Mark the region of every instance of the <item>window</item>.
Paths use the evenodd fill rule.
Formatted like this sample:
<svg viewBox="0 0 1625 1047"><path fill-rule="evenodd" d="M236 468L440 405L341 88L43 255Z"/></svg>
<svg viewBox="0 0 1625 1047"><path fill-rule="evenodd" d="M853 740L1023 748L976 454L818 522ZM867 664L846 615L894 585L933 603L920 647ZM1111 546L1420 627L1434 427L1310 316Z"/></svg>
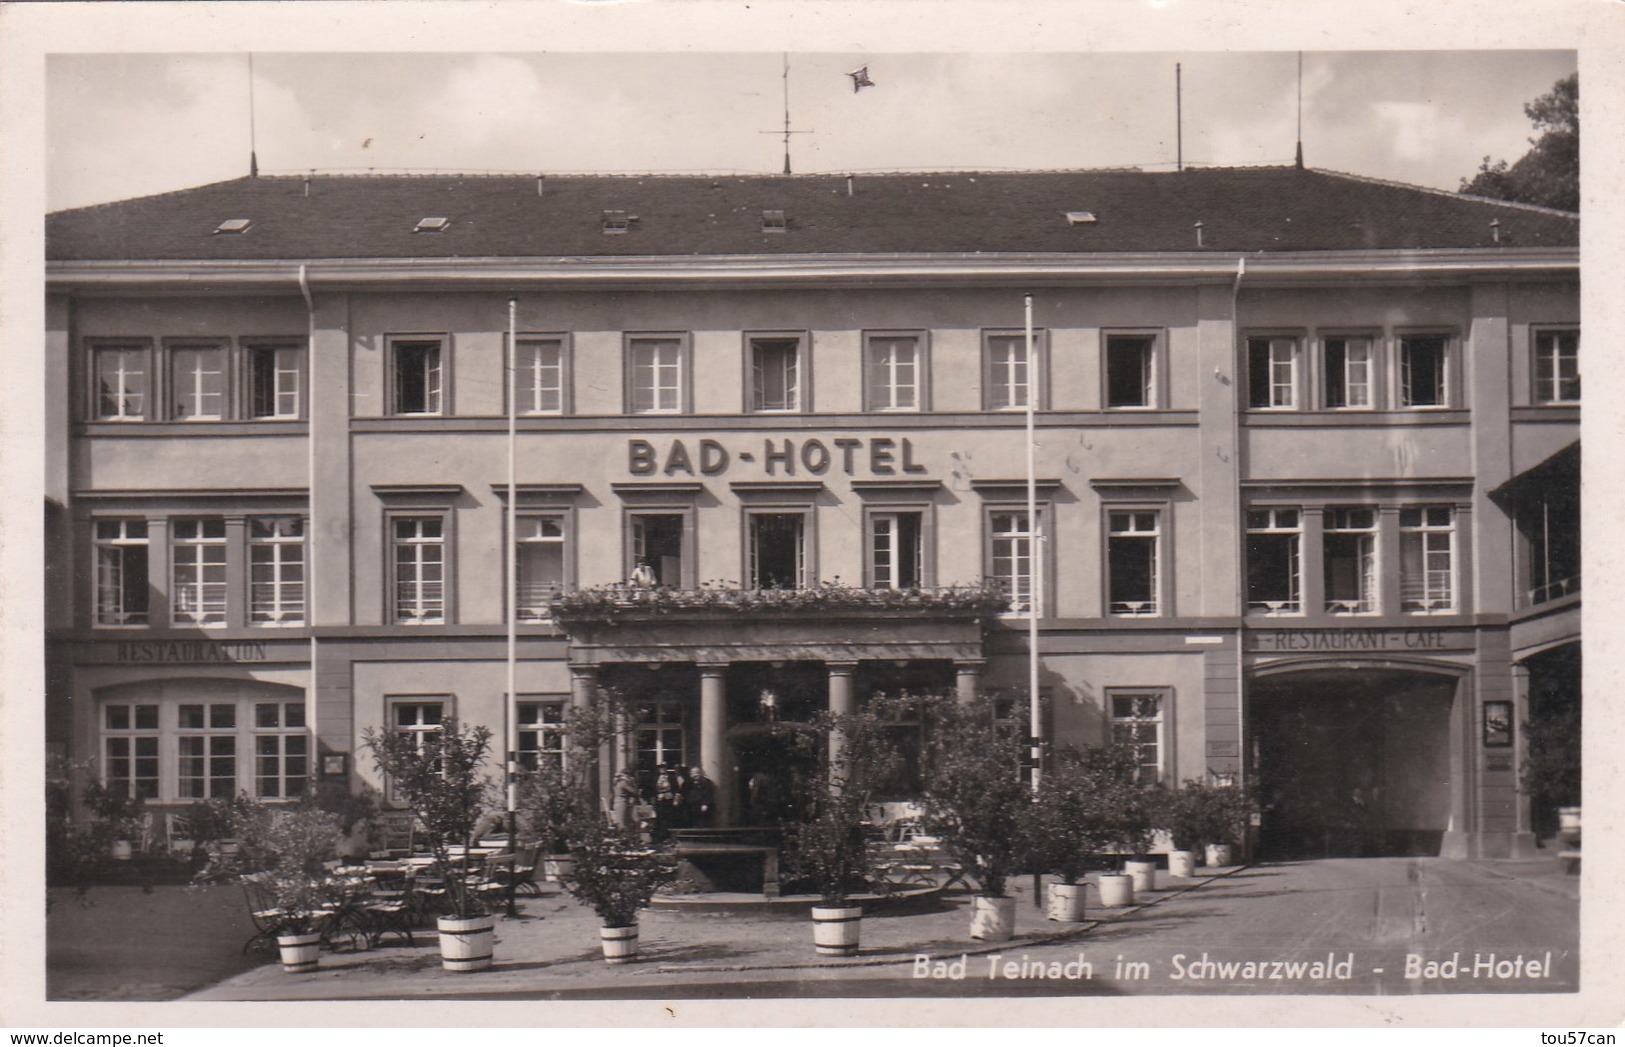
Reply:
<svg viewBox="0 0 1625 1047"><path fill-rule="evenodd" d="M519 516L516 521L517 535L515 554L517 620L532 622L545 620L550 617L549 601L565 587L565 517L561 514Z"/></svg>
<svg viewBox="0 0 1625 1047"><path fill-rule="evenodd" d="M1022 409L1027 406L1030 390L1029 363L1025 332L1019 333L989 333L984 336L983 353L984 408L988 410ZM1044 372L1043 342L1041 332L1035 331L1032 356L1034 365L1041 379ZM1034 407L1041 407L1043 399L1042 381L1040 381L1039 400Z"/></svg>
<svg viewBox="0 0 1625 1047"><path fill-rule="evenodd" d="M683 513L635 513L630 518L631 563L629 576L636 576L640 565L647 566L651 583L657 586L679 588L685 586L683 556L685 517Z"/></svg>
<svg viewBox="0 0 1625 1047"><path fill-rule="evenodd" d="M923 511L888 511L871 513L869 517L870 545L870 586L883 589L911 589L924 585Z"/></svg>
<svg viewBox="0 0 1625 1047"><path fill-rule="evenodd" d="M255 795L261 799L296 799L305 793L309 778L309 738L306 730L305 707L302 701L288 702L256 702L254 709Z"/></svg>
<svg viewBox="0 0 1625 1047"><path fill-rule="evenodd" d="M1034 612L1034 535L1029 523L1029 514L1024 510L996 510L989 513L989 559L988 578L1010 597L1012 614L1029 615Z"/></svg>
<svg viewBox="0 0 1625 1047"><path fill-rule="evenodd" d="M799 589L807 586L807 558L808 514L801 512L752 512L748 515L749 527L747 586L754 589Z"/></svg>
<svg viewBox="0 0 1625 1047"><path fill-rule="evenodd" d="M1452 508L1448 506L1430 506L1400 510L1401 610L1414 613L1448 612L1455 609L1454 521Z"/></svg>
<svg viewBox="0 0 1625 1047"><path fill-rule="evenodd" d="M252 624L275 625L296 625L304 622L305 589L303 520L297 517L262 517L249 520L250 600L250 620Z"/></svg>
<svg viewBox="0 0 1625 1047"><path fill-rule="evenodd" d="M177 778L179 797L192 799L229 799L237 794L236 746L237 708L235 702L203 704L182 704L177 707L178 719Z"/></svg>
<svg viewBox="0 0 1625 1047"><path fill-rule="evenodd" d="M1148 334L1107 334L1104 351L1106 408L1147 408L1157 406L1157 338Z"/></svg>
<svg viewBox="0 0 1625 1047"><path fill-rule="evenodd" d="M282 686L199 679L166 681L150 685L166 695L161 702L113 701L100 706L101 748L107 785L146 798L168 801L230 799L244 792L267 801L294 800L304 795L310 780L310 739L306 724L304 700L295 689Z"/></svg>
<svg viewBox="0 0 1625 1047"><path fill-rule="evenodd" d="M1136 757L1138 785L1154 785L1161 781L1163 773L1164 748L1163 734L1164 694L1154 691L1110 692L1111 734L1113 743L1132 747Z"/></svg>
<svg viewBox="0 0 1625 1047"><path fill-rule="evenodd" d="M103 784L112 791L143 799L156 799L159 795L159 706L154 704L109 703L103 707Z"/></svg>
<svg viewBox="0 0 1625 1047"><path fill-rule="evenodd" d="M399 517L393 519L394 605L394 621L405 624L436 624L444 622L446 609L444 519L437 517Z"/></svg>
<svg viewBox="0 0 1625 1047"><path fill-rule="evenodd" d="M94 523L96 564L96 624L104 626L145 625L148 621L149 598L148 559L148 526L146 520L99 520Z"/></svg>
<svg viewBox="0 0 1625 1047"><path fill-rule="evenodd" d="M1376 565L1377 513L1373 508L1329 508L1325 510L1323 534L1324 586L1327 613L1334 614L1370 614L1376 611Z"/></svg>
<svg viewBox="0 0 1625 1047"><path fill-rule="evenodd" d="M1528 544L1529 564L1528 604L1539 604L1580 591L1581 582L1581 547L1579 491L1577 482L1553 486L1540 493L1535 500L1517 505L1516 525Z"/></svg>
<svg viewBox="0 0 1625 1047"><path fill-rule="evenodd" d="M226 527L223 519L177 519L172 522L172 577L171 594L173 623L212 626L224 625L226 618Z"/></svg>
<svg viewBox="0 0 1625 1047"><path fill-rule="evenodd" d="M248 400L250 417L258 419L297 419L301 414L301 383L305 352L302 347L290 345L249 345L246 351L248 378Z"/></svg>
<svg viewBox="0 0 1625 1047"><path fill-rule="evenodd" d="M689 762L686 757L685 734L679 701L661 699L639 704L635 711L634 740L640 784L647 793L652 794L655 776L661 767L668 765L686 768Z"/></svg>
<svg viewBox="0 0 1625 1047"><path fill-rule="evenodd" d="M443 413L444 392L443 345L440 340L399 340L391 343L394 372L393 391L393 413L403 415L438 415Z"/></svg>
<svg viewBox="0 0 1625 1047"><path fill-rule="evenodd" d="M748 341L751 383L749 410L761 412L782 411L787 412L802 410L801 377L801 356L802 340L798 337L751 337Z"/></svg>
<svg viewBox="0 0 1625 1047"><path fill-rule="evenodd" d="M409 699L390 701L391 730L397 737L407 739L411 748L420 754L438 750L438 738L443 730L446 703L442 700ZM390 800L399 802L392 780L388 785Z"/></svg>
<svg viewBox="0 0 1625 1047"><path fill-rule="evenodd" d="M1301 612L1301 577L1300 562L1301 516L1298 509L1276 508L1247 511L1247 598L1249 611L1270 614L1296 614Z"/></svg>
<svg viewBox="0 0 1625 1047"><path fill-rule="evenodd" d="M1324 405L1331 409L1368 409L1373 406L1372 391L1372 375L1373 363L1372 340L1366 337L1330 337L1324 340Z"/></svg>
<svg viewBox="0 0 1625 1047"><path fill-rule="evenodd" d="M687 391L684 341L676 337L635 337L628 340L627 358L629 395L630 413L677 413L685 410Z"/></svg>
<svg viewBox="0 0 1625 1047"><path fill-rule="evenodd" d="M1575 329L1538 331L1535 336L1535 368L1534 399L1538 404L1560 404L1577 403L1580 399L1580 376L1578 366L1579 331Z"/></svg>
<svg viewBox="0 0 1625 1047"><path fill-rule="evenodd" d="M110 421L142 420L145 416L148 385L148 352L143 344L99 346L91 351L94 388L92 415L95 420Z"/></svg>
<svg viewBox="0 0 1625 1047"><path fill-rule="evenodd" d="M565 699L553 699L540 701L520 701L517 707L517 760L522 769L533 771L544 765L557 768L562 766L565 752Z"/></svg>
<svg viewBox="0 0 1625 1047"><path fill-rule="evenodd" d="M1295 337L1254 337L1247 340L1248 360L1249 406L1256 409L1285 409L1298 407L1297 382L1298 343Z"/></svg>
<svg viewBox="0 0 1625 1047"><path fill-rule="evenodd" d="M520 338L517 343L515 384L517 399L516 410L523 414L559 414L565 411L565 349L563 338Z"/></svg>
<svg viewBox="0 0 1625 1047"><path fill-rule="evenodd" d="M1154 616L1160 613L1159 591L1160 587L1160 513L1152 508L1108 511L1107 565L1109 614L1130 616Z"/></svg>
<svg viewBox="0 0 1625 1047"><path fill-rule="evenodd" d="M221 420L225 417L227 376L225 347L218 345L174 347L169 352L169 398L170 418L179 421Z"/></svg>
<svg viewBox="0 0 1625 1047"><path fill-rule="evenodd" d="M871 411L917 411L925 409L925 362L921 335L868 335L866 341L866 385L865 408Z"/></svg>
<svg viewBox="0 0 1625 1047"><path fill-rule="evenodd" d="M1448 339L1441 335L1413 335L1400 338L1400 407L1440 407L1449 405L1448 364Z"/></svg>

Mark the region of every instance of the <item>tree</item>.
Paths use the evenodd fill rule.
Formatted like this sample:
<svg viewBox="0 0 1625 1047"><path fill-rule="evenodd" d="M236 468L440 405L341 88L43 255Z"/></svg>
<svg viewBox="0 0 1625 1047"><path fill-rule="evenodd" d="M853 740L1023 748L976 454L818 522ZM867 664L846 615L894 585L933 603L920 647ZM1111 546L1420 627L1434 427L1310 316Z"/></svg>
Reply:
<svg viewBox="0 0 1625 1047"><path fill-rule="evenodd" d="M453 848L469 848L486 805L489 783L480 771L490 745L491 732L483 726L460 727L455 719L448 718L439 732L419 739L410 735L367 728L363 734L363 745L371 754L380 772L391 781L396 792L414 811L426 834L454 916L461 919L484 915L483 904L452 858Z"/></svg>
<svg viewBox="0 0 1625 1047"><path fill-rule="evenodd" d="M1579 211L1579 136L1578 73L1555 83L1551 91L1526 104L1523 111L1541 135L1530 139L1531 149L1510 166L1504 159L1492 163L1488 155L1483 159L1479 172L1471 179L1462 180L1460 193L1533 204L1570 211Z"/></svg>
<svg viewBox="0 0 1625 1047"><path fill-rule="evenodd" d="M974 702L963 706L950 697L931 703L931 731L927 743L928 768L924 801L926 829L942 839L946 848L977 882L981 896L992 898L1005 897L1007 882L1028 856L1031 795L1023 780L1022 764L1026 741L1020 732L996 721L993 697L981 694Z"/></svg>

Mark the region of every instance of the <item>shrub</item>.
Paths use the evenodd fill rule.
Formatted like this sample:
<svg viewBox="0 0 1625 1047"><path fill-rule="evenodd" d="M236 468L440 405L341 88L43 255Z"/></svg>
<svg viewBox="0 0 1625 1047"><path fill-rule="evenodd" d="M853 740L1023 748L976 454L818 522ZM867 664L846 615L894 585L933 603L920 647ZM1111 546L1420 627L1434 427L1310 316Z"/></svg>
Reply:
<svg viewBox="0 0 1625 1047"><path fill-rule="evenodd" d="M1527 753L1519 772L1523 785L1537 807L1550 808L1576 806L1581 803L1581 706L1574 702L1554 714L1524 723Z"/></svg>
<svg viewBox="0 0 1625 1047"><path fill-rule="evenodd" d="M1067 884L1075 884L1084 876L1093 858L1117 845L1121 836L1119 805L1125 781L1132 781L1132 753L1128 753L1129 775L1125 780L1123 754L1111 747L1099 748L1065 748L1058 751L1049 770L1043 774L1029 816L1032 861L1036 870L1054 872Z"/></svg>
<svg viewBox="0 0 1625 1047"><path fill-rule="evenodd" d="M282 914L283 934L306 934L315 931L340 892L340 886L329 874L325 864L335 856L341 835L338 816L309 806L273 808L245 797L223 807L231 836L239 843L233 854L215 853L194 879L200 883L250 878L264 887Z"/></svg>
<svg viewBox="0 0 1625 1047"><path fill-rule="evenodd" d="M962 705L949 695L930 700L931 728L927 746L926 792L923 801L926 829L942 839L945 847L975 880L983 897L1004 897L1008 878L1017 872L1028 851L1030 793L1021 773L1026 739L1015 730L995 722L993 698L984 695Z"/></svg>
<svg viewBox="0 0 1625 1047"><path fill-rule="evenodd" d="M854 887L866 886L871 867L865 829L871 788L892 778L900 761L895 745L888 739L888 722L881 710L887 702L880 700L868 710L854 714L822 714L814 720L815 738L822 742L816 754L817 766L808 791L809 816L790 829L789 854L794 868L814 883L824 906L842 906ZM843 740L836 760L829 759L828 740L835 733Z"/></svg>
<svg viewBox="0 0 1625 1047"><path fill-rule="evenodd" d="M470 847L485 808L490 783L479 772L490 746L491 731L483 726L462 726L453 718L445 721L440 732L423 737L421 747L412 736L368 728L363 734L363 746L370 751L380 772L388 777L396 791L414 811L425 832L438 871L445 884L451 914L462 919L487 914L477 892L470 887L451 858L452 846Z"/></svg>
<svg viewBox="0 0 1625 1047"><path fill-rule="evenodd" d="M611 825L597 816L572 826L570 831L573 862L561 871L561 880L571 895L594 910L606 928L634 927L639 911L648 905L657 891L674 881L677 863L669 852L646 846L637 832Z"/></svg>

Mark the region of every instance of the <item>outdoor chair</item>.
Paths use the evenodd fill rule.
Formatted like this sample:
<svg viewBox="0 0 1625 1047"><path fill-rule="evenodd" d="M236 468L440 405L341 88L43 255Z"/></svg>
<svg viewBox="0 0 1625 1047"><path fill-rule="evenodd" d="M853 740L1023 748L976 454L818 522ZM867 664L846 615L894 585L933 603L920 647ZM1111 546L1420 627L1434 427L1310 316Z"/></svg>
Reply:
<svg viewBox="0 0 1625 1047"><path fill-rule="evenodd" d="M360 908L369 948L376 947L385 934L394 934L399 938L404 938L408 945L415 945L412 929L419 920L414 893L409 886L403 885L403 889L397 890L380 886L373 891L372 896L363 903Z"/></svg>
<svg viewBox="0 0 1625 1047"><path fill-rule="evenodd" d="M250 949L262 943L272 943L288 924L288 915L286 911L276 906L268 888L257 876L245 876L241 880L255 932L243 945L241 953L246 954Z"/></svg>
<svg viewBox="0 0 1625 1047"><path fill-rule="evenodd" d="M541 860L543 846L540 841L518 853L511 874L515 892L538 896L542 894L541 888L535 877Z"/></svg>
<svg viewBox="0 0 1625 1047"><path fill-rule="evenodd" d="M165 839L165 851L171 856L190 856L195 848L194 830L190 819L187 815L171 812L164 815Z"/></svg>

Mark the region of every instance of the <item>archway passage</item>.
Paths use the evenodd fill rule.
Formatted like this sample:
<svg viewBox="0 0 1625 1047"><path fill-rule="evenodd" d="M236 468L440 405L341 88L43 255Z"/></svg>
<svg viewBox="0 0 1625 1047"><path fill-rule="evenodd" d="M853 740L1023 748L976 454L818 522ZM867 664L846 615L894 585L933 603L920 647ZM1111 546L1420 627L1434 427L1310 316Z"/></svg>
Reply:
<svg viewBox="0 0 1625 1047"><path fill-rule="evenodd" d="M1264 808L1259 839L1260 857L1271 860L1362 856L1437 855L1450 818L1450 711L1457 684L1454 678L1406 671L1327 669L1253 680L1249 692L1249 729L1253 740L1254 770Z"/></svg>
<svg viewBox="0 0 1625 1047"><path fill-rule="evenodd" d="M1580 803L1581 689L1581 645L1573 642L1535 654L1524 660L1529 676L1529 720L1517 728L1525 731L1529 781L1532 828L1538 839L1548 839L1558 832L1557 808Z"/></svg>

